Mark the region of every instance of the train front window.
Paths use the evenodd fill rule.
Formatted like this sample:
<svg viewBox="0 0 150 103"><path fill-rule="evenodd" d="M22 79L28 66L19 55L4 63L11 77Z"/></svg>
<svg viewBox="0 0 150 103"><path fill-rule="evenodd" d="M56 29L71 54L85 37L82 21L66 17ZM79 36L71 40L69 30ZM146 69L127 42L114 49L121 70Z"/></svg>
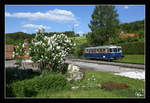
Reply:
<svg viewBox="0 0 150 103"><path fill-rule="evenodd" d="M118 52L122 52L122 49L120 48L118 48Z"/></svg>
<svg viewBox="0 0 150 103"><path fill-rule="evenodd" d="M117 48L113 48L113 52L117 52Z"/></svg>

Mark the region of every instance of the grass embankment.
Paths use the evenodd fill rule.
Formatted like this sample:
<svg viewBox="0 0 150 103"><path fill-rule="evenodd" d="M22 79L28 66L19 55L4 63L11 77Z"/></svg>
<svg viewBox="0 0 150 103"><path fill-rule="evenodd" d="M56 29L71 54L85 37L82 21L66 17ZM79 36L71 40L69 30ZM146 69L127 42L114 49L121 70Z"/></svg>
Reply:
<svg viewBox="0 0 150 103"><path fill-rule="evenodd" d="M144 89L144 82L143 80L133 79L116 75L110 74L112 73L101 72L89 71L89 70L85 72L85 76L83 80L76 82L68 82L65 80L65 76L67 75L57 74L51 74L48 73L43 77L41 79L39 75L35 76L32 78L25 78L21 80L17 80L15 75L15 81L11 82L12 83L7 84L7 89L6 93L8 97L14 96L15 97L39 97L58 98L62 97L63 98L80 98L93 97L102 98L117 97L115 98L122 97L137 97L136 93L139 93L143 95L142 89ZM103 89L98 86L100 84L104 82L108 82L110 81L116 82L118 83L122 83L126 84L130 86L130 88L120 89L115 89L111 90L103 88ZM80 88L76 90L72 90L71 87L75 87L77 86ZM10 79L13 79L13 75L12 78ZM145 96L140 96L143 97Z"/></svg>
<svg viewBox="0 0 150 103"><path fill-rule="evenodd" d="M145 55L140 55L136 54L138 55L124 55L124 58L123 59L115 60L113 61L118 62L123 62L132 63L145 64Z"/></svg>
<svg viewBox="0 0 150 103"><path fill-rule="evenodd" d="M82 81L70 84L72 88L74 86L79 86L80 88L76 90L64 90L56 92L46 91L45 92L43 91L39 93L38 93L36 97L50 97L54 98L58 97L73 98L78 98L82 97L84 98L89 97L93 98L92 97L102 98L113 97L119 98L117 97L136 97L136 92L141 92L140 90L144 89L144 81L142 80L133 79L125 77L114 75L110 73L103 72L87 71L85 75L85 77ZM108 81L113 81L115 82L128 84L130 87L131 88L123 89L115 89L111 91L106 89L102 89L98 87L98 84L105 82L110 82ZM86 87L81 87L84 86ZM93 77L93 81L92 79ZM95 77L95 81L94 79Z"/></svg>

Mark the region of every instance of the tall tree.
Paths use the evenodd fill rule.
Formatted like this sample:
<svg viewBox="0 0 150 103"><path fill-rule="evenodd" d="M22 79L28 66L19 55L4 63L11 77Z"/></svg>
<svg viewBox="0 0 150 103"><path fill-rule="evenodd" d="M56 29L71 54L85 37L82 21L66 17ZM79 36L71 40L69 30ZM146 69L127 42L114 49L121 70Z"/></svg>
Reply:
<svg viewBox="0 0 150 103"><path fill-rule="evenodd" d="M119 26L119 21L117 12L114 6L106 5L108 6L103 6L97 5L95 8L93 13L91 17L92 17L92 20L91 20L89 25L88 25L92 32L93 33L91 33L87 36L88 40L90 40L89 42L93 45L97 46L98 45L104 45L104 43L109 42L107 43L111 43L114 38L118 36L117 33L117 29Z"/></svg>

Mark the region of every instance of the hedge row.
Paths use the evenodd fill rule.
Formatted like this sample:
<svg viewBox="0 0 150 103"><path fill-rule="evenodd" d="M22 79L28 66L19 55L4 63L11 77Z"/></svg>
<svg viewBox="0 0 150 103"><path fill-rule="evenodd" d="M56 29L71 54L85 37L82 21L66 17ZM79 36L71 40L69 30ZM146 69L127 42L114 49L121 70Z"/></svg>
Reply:
<svg viewBox="0 0 150 103"><path fill-rule="evenodd" d="M145 49L145 45L144 41L140 41L138 42L131 42L119 44L118 45L122 46L122 50L123 54L145 54L145 50L143 49Z"/></svg>
<svg viewBox="0 0 150 103"><path fill-rule="evenodd" d="M42 78L38 76L33 78L33 79L19 81L17 82L13 82L12 84L8 85L7 86L6 93L7 91L7 96L10 97L8 96L15 97L29 97L36 96L40 91L47 90L45 91L49 90L53 91L56 90L54 91L58 90L56 91L61 90L67 88L68 88L69 85L68 84L65 78L62 74L49 74L49 75L42 77Z"/></svg>

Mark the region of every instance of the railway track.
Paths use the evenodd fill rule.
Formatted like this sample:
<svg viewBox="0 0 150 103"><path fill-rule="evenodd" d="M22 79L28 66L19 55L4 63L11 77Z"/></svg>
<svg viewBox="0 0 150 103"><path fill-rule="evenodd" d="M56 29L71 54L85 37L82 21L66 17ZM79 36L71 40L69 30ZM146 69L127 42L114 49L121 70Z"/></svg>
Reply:
<svg viewBox="0 0 150 103"><path fill-rule="evenodd" d="M83 62L90 63L100 64L104 64L111 65L124 67L133 68L141 69L145 69L145 65L141 64L137 64L127 63L121 63L113 62L101 61L91 60L77 59L71 59L71 61Z"/></svg>

